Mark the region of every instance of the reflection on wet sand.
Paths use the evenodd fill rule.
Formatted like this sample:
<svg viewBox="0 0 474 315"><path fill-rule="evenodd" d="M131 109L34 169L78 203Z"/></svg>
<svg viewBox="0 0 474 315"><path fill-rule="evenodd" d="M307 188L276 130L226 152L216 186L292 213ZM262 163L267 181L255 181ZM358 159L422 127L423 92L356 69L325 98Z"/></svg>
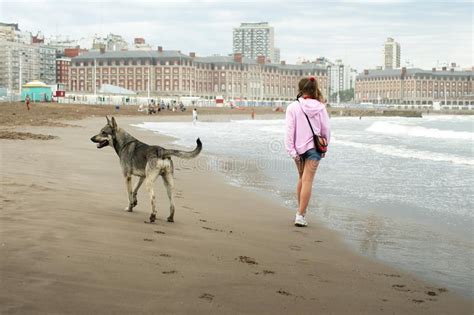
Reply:
<svg viewBox="0 0 474 315"><path fill-rule="evenodd" d="M381 232L384 228L384 223L382 219L372 214L366 218L364 232L361 236L360 241L360 251L365 254L373 257L377 257L377 253L378 243L380 239L382 233Z"/></svg>

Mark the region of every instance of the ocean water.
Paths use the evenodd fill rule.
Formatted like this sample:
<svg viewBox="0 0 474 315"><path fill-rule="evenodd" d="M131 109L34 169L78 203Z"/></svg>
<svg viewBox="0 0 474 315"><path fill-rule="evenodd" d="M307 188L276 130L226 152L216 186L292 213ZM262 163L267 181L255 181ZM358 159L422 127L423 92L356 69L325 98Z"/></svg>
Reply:
<svg viewBox="0 0 474 315"><path fill-rule="evenodd" d="M365 255L379 259L404 270L411 272L470 297L474 297L474 232L473 228L474 208L473 196L474 184L474 117L464 116L429 116L422 118L401 118L391 117L331 118L332 139L328 155L320 164L315 180L309 211L316 215L316 219L333 229L340 231L348 243L357 251ZM250 188L277 198L290 209L289 221L296 207L295 190L297 174L294 162L288 157L284 148L284 120L237 120L226 122L200 122L196 125L186 122L143 123L135 126L177 138L176 143L190 148L194 146L196 137L200 137L204 145L204 152L209 158L209 165L202 166L225 173L231 184ZM176 162L192 164L193 160Z"/></svg>

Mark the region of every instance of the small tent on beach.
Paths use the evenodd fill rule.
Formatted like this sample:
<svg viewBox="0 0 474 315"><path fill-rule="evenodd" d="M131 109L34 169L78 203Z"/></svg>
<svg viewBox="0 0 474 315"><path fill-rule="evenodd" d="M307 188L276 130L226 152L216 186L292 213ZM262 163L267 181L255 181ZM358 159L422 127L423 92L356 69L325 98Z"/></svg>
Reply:
<svg viewBox="0 0 474 315"><path fill-rule="evenodd" d="M21 99L23 102L28 94L31 101L36 102L48 102L52 100L52 91L51 87L43 82L36 80L23 84L22 88Z"/></svg>

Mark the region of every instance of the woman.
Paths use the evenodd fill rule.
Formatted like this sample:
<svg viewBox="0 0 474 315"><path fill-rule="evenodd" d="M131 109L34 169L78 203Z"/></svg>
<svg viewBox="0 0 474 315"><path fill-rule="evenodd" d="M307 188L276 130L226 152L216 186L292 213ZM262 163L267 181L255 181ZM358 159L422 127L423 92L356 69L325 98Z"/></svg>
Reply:
<svg viewBox="0 0 474 315"><path fill-rule="evenodd" d="M301 79L298 85L299 91L296 101L289 105L286 112L286 134L285 145L289 154L295 161L299 175L299 179L297 185L297 192L298 208L295 220L295 225L302 227L307 226L307 222L305 216L308 204L311 196L313 180L320 161L324 156L317 151L314 146L313 135L309 122L310 122L314 133L325 138L329 142L330 138L329 119L322 94L319 89L317 81L314 77Z"/></svg>

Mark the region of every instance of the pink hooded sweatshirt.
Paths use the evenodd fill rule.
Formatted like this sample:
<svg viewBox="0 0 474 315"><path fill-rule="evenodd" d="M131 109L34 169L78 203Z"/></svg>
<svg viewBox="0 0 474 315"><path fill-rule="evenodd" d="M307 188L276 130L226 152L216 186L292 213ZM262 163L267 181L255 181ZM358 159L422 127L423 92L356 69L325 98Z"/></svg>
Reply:
<svg viewBox="0 0 474 315"><path fill-rule="evenodd" d="M329 144L330 136L329 117L326 108L324 104L314 99L306 99L302 97L299 100L294 102L289 105L286 111L286 131L285 146L289 155L293 158L304 153L310 149L314 148L313 135L304 113L308 116L314 131L314 133L327 139Z"/></svg>

